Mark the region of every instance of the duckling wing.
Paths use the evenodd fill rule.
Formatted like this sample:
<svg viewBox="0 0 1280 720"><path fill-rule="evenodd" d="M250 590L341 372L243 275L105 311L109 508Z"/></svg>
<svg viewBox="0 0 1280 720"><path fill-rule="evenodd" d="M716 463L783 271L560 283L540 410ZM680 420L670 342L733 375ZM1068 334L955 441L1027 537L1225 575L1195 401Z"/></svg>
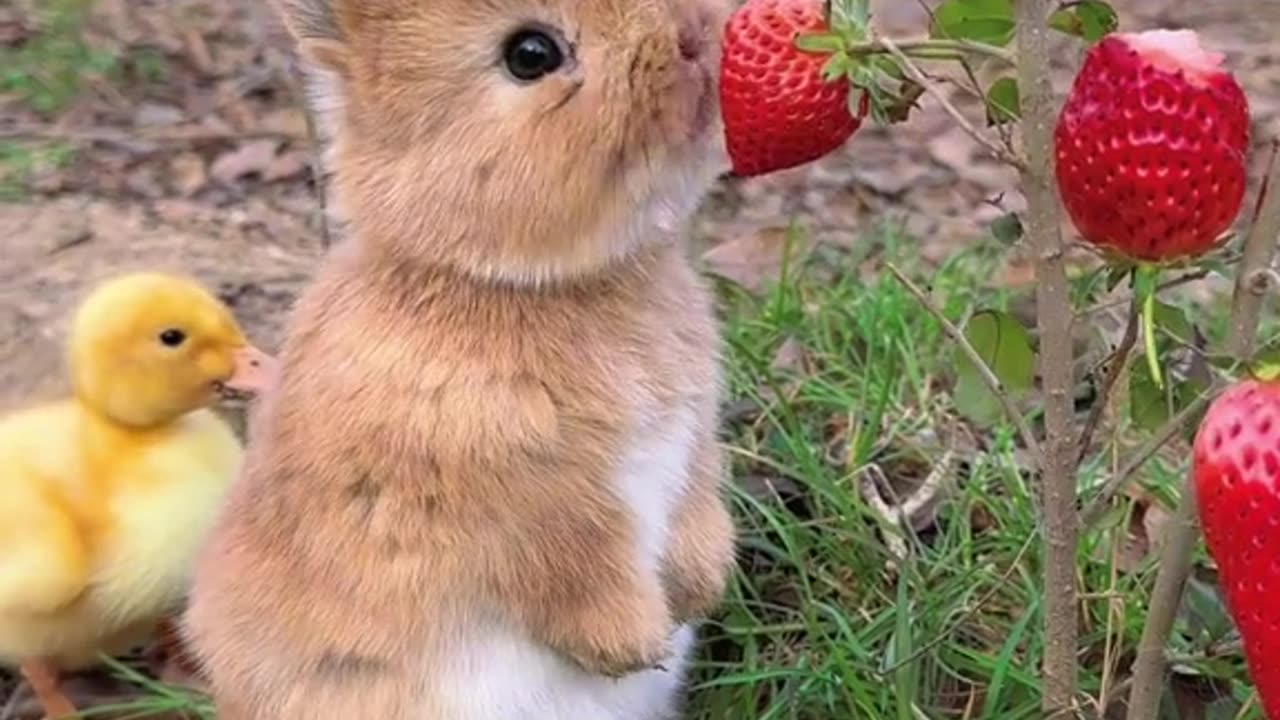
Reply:
<svg viewBox="0 0 1280 720"><path fill-rule="evenodd" d="M82 525L65 499L66 484L57 479L65 467L66 447L55 450L50 447L48 430L58 429L47 413L30 413L0 424L0 611L50 612L68 604L81 594L88 585L90 574L89 552Z"/></svg>
<svg viewBox="0 0 1280 720"><path fill-rule="evenodd" d="M7 489L0 499L0 533L0 610L39 613L55 611L76 599L86 589L89 579L89 565L86 544L73 518L55 504L31 496L25 497L20 509L10 502L12 493Z"/></svg>

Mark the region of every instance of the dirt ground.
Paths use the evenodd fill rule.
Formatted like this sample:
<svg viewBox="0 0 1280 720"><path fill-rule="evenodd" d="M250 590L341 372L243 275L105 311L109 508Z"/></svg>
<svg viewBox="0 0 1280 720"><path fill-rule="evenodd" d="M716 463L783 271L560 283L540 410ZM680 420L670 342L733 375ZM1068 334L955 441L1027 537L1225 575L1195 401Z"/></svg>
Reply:
<svg viewBox="0 0 1280 720"><path fill-rule="evenodd" d="M68 166L35 168L20 199L0 205L0 409L65 392L60 344L68 314L90 284L127 269L160 268L195 274L229 301L255 340L269 351L277 347L290 304L323 255L304 116L298 109L287 40L263 3L239 0L98 0L88 32L93 43L130 59L123 64L122 78L89 78L81 95L54 118L36 116L16 98L0 96L0 140L75 148L75 158ZM768 274L779 249L779 230L796 217L821 242L848 245L883 219L898 223L921 242L921 255L932 262L985 231L990 220L1020 205L1012 173L983 155L981 149L928 100L909 123L889 129L866 128L841 152L811 166L763 179L722 181L696 218L695 234L712 268L748 283ZM1157 26L1198 28L1211 48L1225 52L1252 100L1255 183L1267 143L1280 133L1280 45L1271 29L1280 24L1280 0L1114 0L1127 30ZM896 36L918 35L925 25L916 2L878 1L882 29ZM0 43L20 43L36 29L27 26L31 1L0 2ZM1006 276L994 281L1023 284L1034 281L1014 252ZM1055 81L1065 90L1074 55L1062 52Z"/></svg>

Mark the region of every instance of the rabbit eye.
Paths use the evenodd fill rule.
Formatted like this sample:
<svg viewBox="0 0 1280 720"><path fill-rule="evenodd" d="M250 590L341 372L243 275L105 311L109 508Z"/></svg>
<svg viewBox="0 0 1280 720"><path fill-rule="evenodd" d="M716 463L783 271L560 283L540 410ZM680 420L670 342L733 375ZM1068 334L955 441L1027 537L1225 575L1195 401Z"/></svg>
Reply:
<svg viewBox="0 0 1280 720"><path fill-rule="evenodd" d="M504 51L504 62L509 73L518 80L525 82L535 81L558 70L564 63L564 53L559 43L546 32L539 30L521 30L506 40Z"/></svg>
<svg viewBox="0 0 1280 720"><path fill-rule="evenodd" d="M159 339L162 344L169 347L176 347L182 344L185 340L187 336L182 330L170 328L172 329L167 329L160 333Z"/></svg>

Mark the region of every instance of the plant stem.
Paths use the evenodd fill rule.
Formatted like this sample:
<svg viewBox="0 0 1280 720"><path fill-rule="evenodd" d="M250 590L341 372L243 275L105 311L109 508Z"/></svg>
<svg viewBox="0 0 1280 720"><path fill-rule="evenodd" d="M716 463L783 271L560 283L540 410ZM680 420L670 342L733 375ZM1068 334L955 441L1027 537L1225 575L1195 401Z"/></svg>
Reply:
<svg viewBox="0 0 1280 720"><path fill-rule="evenodd" d="M1165 662L1164 650L1180 604L1185 583L1192 569L1193 554L1198 538L1198 517L1194 489L1194 478L1188 473L1178 508L1172 520L1161 556L1156 583L1134 666L1127 720L1153 720L1157 717L1163 685ZM1226 351L1239 360L1247 361L1252 352L1267 281L1267 271L1274 258L1277 235L1280 231L1280 164L1277 160L1277 146L1273 144L1268 172L1260 191L1255 216L1244 246L1243 257L1236 279Z"/></svg>
<svg viewBox="0 0 1280 720"><path fill-rule="evenodd" d="M1161 551L1159 569L1146 622L1138 645L1129 698L1127 720L1154 720L1157 716L1164 683L1164 647L1176 616L1185 582L1190 573L1193 554L1198 536L1197 516L1194 499L1194 482L1186 482L1182 492L1182 497L1176 512L1169 521L1167 536Z"/></svg>
<svg viewBox="0 0 1280 720"><path fill-rule="evenodd" d="M1242 260L1233 293L1231 322L1226 351L1238 359L1244 360L1252 353L1264 297L1269 284L1265 270L1271 266L1275 253L1276 239L1280 232L1280 189L1280 163L1277 156L1280 151L1280 141L1273 141L1267 176L1262 185L1252 225L1244 243Z"/></svg>
<svg viewBox="0 0 1280 720"><path fill-rule="evenodd" d="M892 41L893 45L907 55L929 59L933 59L930 54L946 52L944 59L958 59L966 53L977 53L999 60L1011 66L1015 64L1014 55L1005 49L988 44L967 40L927 39ZM848 44L845 49L851 55L865 55L889 52L891 47L884 39Z"/></svg>
<svg viewBox="0 0 1280 720"><path fill-rule="evenodd" d="M977 129L951 101L897 45L894 41L883 37L874 43L881 46L901 63L907 76L921 87L938 102L943 109L968 135L979 143L997 158L1021 170L1025 164L1024 159L1018 156L1013 149L1003 147Z"/></svg>
<svg viewBox="0 0 1280 720"><path fill-rule="evenodd" d="M1135 296L1131 302L1122 339L1113 354L1101 387L1078 443L1077 466L1085 460L1091 448L1093 438L1110 401L1112 393L1128 362L1131 353L1136 344L1139 322L1139 309L1138 300Z"/></svg>
<svg viewBox="0 0 1280 720"><path fill-rule="evenodd" d="M1122 491L1139 470L1167 444L1181 432L1189 420L1206 406L1219 388L1213 386L1182 409L1179 413L1169 420L1109 479L1082 511L1082 526L1089 528L1096 524L1108 511L1114 498Z"/></svg>
<svg viewBox="0 0 1280 720"><path fill-rule="evenodd" d="M1018 0L1015 5L1017 17L1018 79L1022 97L1021 133L1027 161L1020 174L1027 203L1026 223L1027 239L1036 252L1037 320L1040 342L1039 368L1043 387L1045 434L1040 474L1046 540L1044 578L1046 643L1044 653L1042 709L1046 718L1071 717L1075 702L1078 642L1077 596L1075 577L1078 536L1072 394L1072 357L1071 328L1073 317L1053 169L1053 131L1057 106L1052 87L1049 60L1048 18L1057 8L1057 0Z"/></svg>

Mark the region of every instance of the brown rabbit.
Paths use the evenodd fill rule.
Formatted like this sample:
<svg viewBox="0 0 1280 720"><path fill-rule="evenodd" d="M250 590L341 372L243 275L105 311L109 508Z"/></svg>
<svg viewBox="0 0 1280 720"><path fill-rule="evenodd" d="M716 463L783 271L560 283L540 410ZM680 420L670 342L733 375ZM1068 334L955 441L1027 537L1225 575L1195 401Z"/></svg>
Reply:
<svg viewBox="0 0 1280 720"><path fill-rule="evenodd" d="M206 672L221 720L658 720L676 716L696 620L717 604L732 565L734 532L721 491L723 465L716 438L720 377L712 299L685 256L683 225L723 165L715 87L718 37L730 0L279 0L283 16L317 75L316 98L334 142L330 156L337 210L349 233L298 303L281 359L280 382L257 411L245 465L199 565L185 631Z"/></svg>

